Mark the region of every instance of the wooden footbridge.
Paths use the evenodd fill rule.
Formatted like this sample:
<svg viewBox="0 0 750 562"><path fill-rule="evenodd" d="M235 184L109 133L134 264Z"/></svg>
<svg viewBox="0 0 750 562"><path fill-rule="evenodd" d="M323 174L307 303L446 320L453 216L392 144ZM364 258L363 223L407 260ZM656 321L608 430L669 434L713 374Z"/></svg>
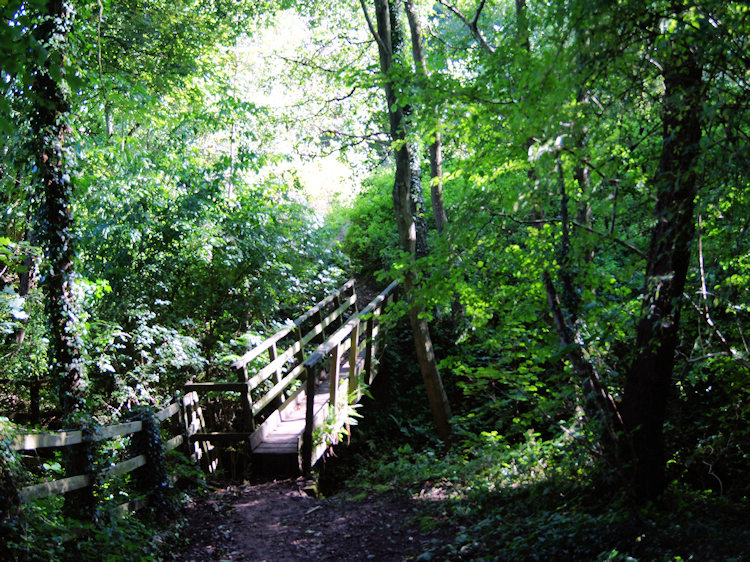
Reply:
<svg viewBox="0 0 750 562"><path fill-rule="evenodd" d="M92 490L106 482L113 490L123 488L129 501L113 508L115 515L140 509L155 498L162 507L167 482L165 455L158 452L187 446L189 453L209 471L217 469L220 449L230 446L251 456L262 464L271 463L272 467L308 471L341 434L353 407L361 398L364 387L372 382L376 375L381 311L395 298L396 284L391 284L359 312L354 283L350 281L281 330L247 352L232 365L235 381L190 382L186 385L184 394L159 412L144 412L122 423L68 430L3 435L0 423L0 453L9 444L22 458L21 464L34 470L56 450L67 450L67 458L83 459L87 466L76 465L61 478L51 480L43 475L33 478L36 482L17 489L11 480L0 478L0 496L26 502L71 493L70 504L77 507L84 518L90 517L96 500ZM229 411L238 412L231 431L208 427L203 413L208 412L212 395L237 402ZM110 443L108 453L95 462L93 452L112 440L132 439L129 447L118 446L116 455ZM125 476L133 472L140 488L131 489ZM116 502L117 493L99 501ZM164 447L153 447L154 441L161 441ZM166 439L161 430L174 436Z"/></svg>
<svg viewBox="0 0 750 562"><path fill-rule="evenodd" d="M254 458L260 462L291 463L303 472L307 472L336 440L349 420L352 406L360 400L363 389L373 381L377 372L376 352L379 339L379 319L384 308L395 296L396 282L390 285L361 310L357 311L357 298L354 281L350 281L273 335L247 352L231 365L237 381L189 382L183 400L188 441L193 457L211 472L217 465L216 447L231 444L248 449ZM239 402L234 431L217 431L207 426L203 410L206 394L226 394Z"/></svg>

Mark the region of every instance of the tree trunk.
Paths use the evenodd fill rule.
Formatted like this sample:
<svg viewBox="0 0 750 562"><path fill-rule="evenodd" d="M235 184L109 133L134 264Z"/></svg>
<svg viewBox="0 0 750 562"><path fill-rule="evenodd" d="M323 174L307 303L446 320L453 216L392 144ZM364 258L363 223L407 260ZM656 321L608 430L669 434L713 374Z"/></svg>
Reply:
<svg viewBox="0 0 750 562"><path fill-rule="evenodd" d="M433 141L428 148L430 164L431 190L431 198L434 217L438 234L442 234L444 228L448 220L443 199L442 162L442 141L439 129L439 114L436 107L434 111L437 128ZM413 0L405 0L405 6L411 34L413 56L417 70L425 79L429 78L429 73L424 55L422 44L422 34L421 29L414 5Z"/></svg>
<svg viewBox="0 0 750 562"><path fill-rule="evenodd" d="M682 295L689 263L690 250L695 231L694 216L694 201L697 193L696 166L701 135L701 103L702 69L690 47L672 40L668 46L663 66L664 102L662 150L655 178L657 197L646 268L645 298L637 331L637 355L627 373L622 405L622 412L626 430L633 446L632 471L634 490L639 501L656 500L666 488L663 426L677 343L680 316L678 302Z"/></svg>
<svg viewBox="0 0 750 562"><path fill-rule="evenodd" d="M46 295L45 302L49 325L49 376L57 385L61 408L66 422L70 423L83 409L83 363L80 350L81 344L76 325L77 311L72 291L74 252L73 218L71 209L72 191L69 174L66 168L64 142L67 129L66 120L69 109L68 99L59 81L64 75L67 36L73 14L67 0L48 0L35 32L36 39L47 48L48 56L33 72L34 109L31 120L32 134L41 202L39 217L40 239L44 249L45 269L41 274ZM88 516L94 499L90 487L66 495L66 512L80 516ZM86 473L89 469L88 454L84 447L72 447L66 457L66 470L69 476Z"/></svg>
<svg viewBox="0 0 750 562"><path fill-rule="evenodd" d="M64 71L62 60L71 13L65 0L49 0L46 5L46 14L36 31L38 41L47 47L51 55L60 55L60 62L51 56L34 72L33 88L36 107L31 121L33 132L38 180L41 184L40 239L43 245L48 270L43 273L43 283L46 293L46 308L50 326L50 377L58 383L60 404L65 415L78 411L82 405L82 387L83 369L80 353L80 342L74 327L77 314L72 291L74 248L73 219L71 207L72 191L70 177L65 168L64 138L67 131L66 118L70 106L61 85L52 77L53 72L61 75Z"/></svg>
<svg viewBox="0 0 750 562"><path fill-rule="evenodd" d="M394 208L398 226L400 246L414 261L418 251L418 225L415 217L418 192L419 177L414 175L413 167L415 160L412 148L406 140L406 118L404 109L399 105L389 75L392 68L394 55L401 47L401 36L397 21L392 10L392 3L387 0L375 0L377 30L373 27L365 10L371 30L378 44L381 70L385 78L384 87L388 110L391 138L396 148L395 154L396 168L393 192ZM450 438L450 408L435 359L427 322L420 318L422 308L412 304L409 314L420 370L425 385L430 406L440 438L447 442ZM410 300L416 286L416 276L410 267L404 282L405 297Z"/></svg>

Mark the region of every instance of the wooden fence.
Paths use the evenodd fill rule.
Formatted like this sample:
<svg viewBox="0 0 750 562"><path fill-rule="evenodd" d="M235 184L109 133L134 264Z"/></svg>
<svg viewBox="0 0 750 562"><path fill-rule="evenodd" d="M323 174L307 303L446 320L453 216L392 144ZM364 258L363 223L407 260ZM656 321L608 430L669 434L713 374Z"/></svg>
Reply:
<svg viewBox="0 0 750 562"><path fill-rule="evenodd" d="M143 430L143 421L133 421L124 423L96 427L87 438L81 430L56 431L40 433L20 434L13 438L12 447L18 451L32 451L51 448L63 448L82 444L88 437L93 443L115 438L133 435ZM86 474L73 475L63 478L23 487L19 491L20 500L25 501L63 494L94 485L94 481L104 482L115 477L127 474L147 464L147 458L143 453L104 468L95 478ZM181 409L179 403L173 403L154 415L162 423L180 413ZM114 509L121 512L138 510L146 504L144 498L139 498L118 506ZM164 442L165 450L171 450L180 446L184 441L183 435L179 434Z"/></svg>
<svg viewBox="0 0 750 562"><path fill-rule="evenodd" d="M315 410L315 395L321 373L325 371L329 379L327 404L337 412L360 400L362 386L371 384L377 373L377 365L373 364L378 333L380 329L379 319L382 312L388 304L394 300L397 283L394 281L358 314L353 316L338 330L322 344L303 362L302 367L306 373L306 384L305 388L306 402L305 426L300 449L300 464L303 472L308 472L313 464L321 457L328 444L323 441L316 442L313 437L316 430L320 429L328 412L324 409ZM342 361L348 351L348 361L345 385L341 380ZM339 415L333 426L329 430L334 432L347 421L344 416Z"/></svg>
<svg viewBox="0 0 750 562"><path fill-rule="evenodd" d="M307 472L321 454L320 444L313 444L313 431L322 424L322 412L313 412L315 386L325 363L331 372L327 401L336 408L347 394L357 402L363 384L372 382L377 368L373 362L381 312L394 297L396 285L395 281L360 313L356 311L356 296L353 279L284 328L238 359L232 366L237 375L238 382L192 382L187 384L182 398L154 415L161 423L181 413L184 431L163 442L167 452L185 444L194 460L199 461L208 472L216 470L217 460L211 441L250 440L251 445L262 432L263 427L256 427L258 418L278 412L278 408L302 397L307 398L307 410L300 448L300 466ZM85 434L81 429L17 435L12 439L12 447L18 451L33 451L51 448L62 448L134 435L144 430L142 421L133 421L98 427ZM79 474L23 487L19 490L20 500L25 501L63 494L93 486L132 472L148 464L147 455L137 454L101 470L97 475ZM243 426L239 432L207 432L198 393L211 392L239 392ZM145 505L145 499L139 498L115 507L121 512L137 510ZM340 373L342 360L348 351L349 355L345 386L341 386ZM266 352L269 360L251 375L250 366Z"/></svg>

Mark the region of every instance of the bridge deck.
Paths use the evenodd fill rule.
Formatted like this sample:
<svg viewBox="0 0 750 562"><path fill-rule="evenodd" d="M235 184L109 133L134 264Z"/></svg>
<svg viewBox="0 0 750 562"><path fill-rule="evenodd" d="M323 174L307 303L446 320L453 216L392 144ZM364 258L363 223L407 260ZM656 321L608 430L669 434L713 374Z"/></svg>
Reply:
<svg viewBox="0 0 750 562"><path fill-rule="evenodd" d="M185 385L184 420L192 457L201 462L208 471L214 471L219 459L214 445L248 442L250 450L262 465L285 464L291 461L303 472L307 472L337 438L348 417L346 407L359 401L363 388L373 380L377 372L377 353L380 330L380 315L388 304L394 300L397 283L393 282L360 311L356 308L357 298L354 281L350 280L337 291L326 297L302 315L240 357L232 365L237 381L192 381ZM199 394L212 393L233 393L239 397L239 431L207 431ZM333 400L338 407L333 417L330 406ZM307 394L313 398L313 403L308 409ZM308 387L307 380L316 382L315 387ZM268 415L258 426L258 417ZM338 381L332 388L331 379ZM283 405L275 407L282 399Z"/></svg>
<svg viewBox="0 0 750 562"><path fill-rule="evenodd" d="M305 429L307 402L305 392L301 390L268 418L256 431L251 438L251 449L253 454L298 455L302 435ZM316 386L313 410L314 419L324 418L330 402L330 381L328 373L320 379ZM348 376L350 368L348 357L343 357L340 362L339 381L339 395L346 395L348 384ZM358 355L358 366L360 369L364 362L364 351Z"/></svg>

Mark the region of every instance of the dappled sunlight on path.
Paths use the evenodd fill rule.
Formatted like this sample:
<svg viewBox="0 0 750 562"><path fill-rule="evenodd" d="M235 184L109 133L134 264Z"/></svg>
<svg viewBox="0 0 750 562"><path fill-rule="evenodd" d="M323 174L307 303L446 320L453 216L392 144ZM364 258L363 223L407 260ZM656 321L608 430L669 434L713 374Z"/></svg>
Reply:
<svg viewBox="0 0 750 562"><path fill-rule="evenodd" d="M285 480L225 488L189 507L190 548L177 560L266 560L270 561L335 560L364 560L391 561L414 559L424 552L439 547L446 538L438 536L438 531L421 532L418 527L419 502L391 494L355 498L339 496L323 499L310 497L297 480Z"/></svg>

